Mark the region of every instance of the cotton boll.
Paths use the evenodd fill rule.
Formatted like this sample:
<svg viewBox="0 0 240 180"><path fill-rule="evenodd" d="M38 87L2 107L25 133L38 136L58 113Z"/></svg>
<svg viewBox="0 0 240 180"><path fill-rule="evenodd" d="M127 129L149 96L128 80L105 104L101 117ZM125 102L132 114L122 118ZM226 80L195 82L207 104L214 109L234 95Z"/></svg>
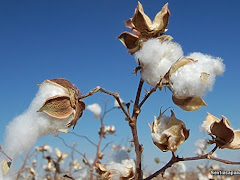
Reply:
<svg viewBox="0 0 240 180"><path fill-rule="evenodd" d="M136 60L139 60L144 65L146 65L154 62L158 62L165 58L173 63L183 56L183 52L180 45L176 43L170 42L161 42L156 39L149 39L144 43L142 49L135 53Z"/></svg>
<svg viewBox="0 0 240 180"><path fill-rule="evenodd" d="M91 111L94 115L95 118L98 119L101 113L101 108L99 104L95 103L87 106L87 110Z"/></svg>
<svg viewBox="0 0 240 180"><path fill-rule="evenodd" d="M181 48L181 46L176 43L170 42L165 42L161 43L161 42L155 39L150 39L144 43L142 49L135 53L136 60L140 60L139 61L142 67L141 75L143 80L147 81L151 86L155 86L157 84L161 77L163 77L168 71L173 63L177 61L179 58L183 56L183 52Z"/></svg>
<svg viewBox="0 0 240 180"><path fill-rule="evenodd" d="M196 96L201 97L205 94L207 90L211 91L217 75L221 75L224 71L225 67L220 58L215 58L211 56L202 54L203 53L193 53L188 56L188 57L198 61L196 62L190 63L179 68L176 72L171 75L170 79L173 84L173 90L176 95L182 97L189 97ZM203 74L201 73L205 73L209 75L208 76L204 82L202 81L201 77Z"/></svg>
<svg viewBox="0 0 240 180"><path fill-rule="evenodd" d="M135 169L135 164L133 160L131 158L130 160L126 159L127 160L124 160L120 163L111 162L107 165L106 169L111 172L111 177L117 180L121 178L119 177L127 177L127 176L129 172L126 168L131 169L131 167L134 173Z"/></svg>
<svg viewBox="0 0 240 180"><path fill-rule="evenodd" d="M43 112L37 112L48 98L57 95L61 95L65 94L62 88L53 84L47 83L43 83L39 88L39 90L28 109L22 114L17 117L11 122L9 124L6 129L5 143L4 148L5 150L12 159L14 159L20 155L24 152L29 150L34 144L38 138L47 134L59 132L59 129L66 129L66 124L72 120L72 115L69 117L61 120L51 117Z"/></svg>

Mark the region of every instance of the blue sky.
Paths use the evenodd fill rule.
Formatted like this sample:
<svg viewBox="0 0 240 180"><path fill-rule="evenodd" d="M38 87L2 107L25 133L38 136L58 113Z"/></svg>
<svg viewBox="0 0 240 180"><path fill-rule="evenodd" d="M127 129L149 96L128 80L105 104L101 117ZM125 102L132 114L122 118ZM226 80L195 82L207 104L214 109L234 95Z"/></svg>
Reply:
<svg viewBox="0 0 240 180"><path fill-rule="evenodd" d="M9 0L0 2L0 60L1 64L0 77L1 84L0 103L1 114L0 119L0 144L3 143L5 127L12 119L26 110L38 89L37 85L46 79L62 77L67 79L74 83L80 90L84 94L99 85L110 91L119 92L123 100L129 101L134 99L138 83L140 77L131 74L136 65L134 57L128 54L126 48L115 38L126 29L123 22L131 18L138 1L112 1L108 0L72 1L55 0L51 1L15 1ZM198 51L204 53L223 58L226 66L226 71L223 76L218 77L212 92L208 93L204 98L208 106L196 112L185 112L171 103L171 92L156 92L143 107L138 126L140 142L144 145L144 161L147 166L153 162L154 156L166 161L171 153L162 153L153 145L147 123L153 121L153 116L158 115L160 106L168 107L173 106L177 117L185 122L187 127L190 131L190 139L179 148L178 155L193 155L196 149L193 145L196 140L207 136L199 131L199 127L208 112L219 117L223 114L229 119L235 129L240 129L239 114L239 79L240 74L239 67L239 38L240 26L239 20L240 14L238 0L227 1L207 0L198 1L184 0L186 1L170 0L169 5L171 13L167 34L173 36L175 41L182 45L185 54ZM109 138L105 142L117 139L117 143L125 143L131 135L128 125L124 120L123 113L115 111L108 114L105 121L107 125L115 125L117 129L117 135ZM84 115L73 132L80 134L86 134L91 138L97 140L97 132L99 125L90 112L85 111ZM152 19L167 1L163 0L143 0L142 3L145 11ZM71 134L62 135L70 144L75 140L79 145L80 150L95 152L83 139L74 139ZM113 104L113 99L105 95L98 94L85 100L86 104L97 103L103 105L103 100L109 99L109 109ZM48 143L61 148L65 148L59 140L51 136L39 139L37 145ZM219 156L224 157L227 153L234 160L240 160L239 151L218 150ZM149 85L145 84L144 88L149 89Z"/></svg>

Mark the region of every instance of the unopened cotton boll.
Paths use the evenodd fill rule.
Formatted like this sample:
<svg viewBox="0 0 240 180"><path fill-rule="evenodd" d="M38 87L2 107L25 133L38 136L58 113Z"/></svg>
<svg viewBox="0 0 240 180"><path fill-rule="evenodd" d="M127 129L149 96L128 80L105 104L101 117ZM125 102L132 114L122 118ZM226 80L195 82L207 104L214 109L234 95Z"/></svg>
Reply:
<svg viewBox="0 0 240 180"><path fill-rule="evenodd" d="M159 40L155 39L149 39L144 43L142 49L135 53L135 57L137 61L139 61L142 68L141 75L143 80L147 81L151 86L155 86L160 79L160 78L166 74L170 68L173 63L183 56L183 52L181 47L179 44L172 42L160 42Z"/></svg>
<svg viewBox="0 0 240 180"><path fill-rule="evenodd" d="M24 152L29 150L34 144L39 137L49 134L58 132L61 129L66 129L66 125L73 119L73 115L71 115L67 118L61 120L54 118L43 112L37 112L48 98L58 95L62 95L66 93L61 87L53 84L47 83L43 83L39 88L39 90L28 109L22 114L16 117L13 121L9 123L6 129L6 133L5 140L4 149L13 160Z"/></svg>
<svg viewBox="0 0 240 180"><path fill-rule="evenodd" d="M87 106L87 110L91 111L94 115L94 116L97 120L100 116L101 112L101 108L99 104L95 103Z"/></svg>
<svg viewBox="0 0 240 180"><path fill-rule="evenodd" d="M221 75L224 72L225 68L221 58L218 58L207 55L200 53L196 52L198 53L193 53L188 56L188 57L193 59L197 61L196 62L190 63L183 66L179 68L176 72L171 75L170 79L173 85L173 90L176 95L182 97L192 97L194 96L201 97L205 94L207 90L211 91L217 75ZM203 81L201 77L205 74L207 76Z"/></svg>

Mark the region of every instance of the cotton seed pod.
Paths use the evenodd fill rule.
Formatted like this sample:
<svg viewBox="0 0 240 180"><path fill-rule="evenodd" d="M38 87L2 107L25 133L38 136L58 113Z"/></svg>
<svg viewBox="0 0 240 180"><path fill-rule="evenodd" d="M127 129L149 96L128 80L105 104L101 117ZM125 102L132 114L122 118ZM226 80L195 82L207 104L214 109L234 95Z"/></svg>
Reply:
<svg viewBox="0 0 240 180"><path fill-rule="evenodd" d="M195 111L199 109L203 106L207 106L207 105L204 100L200 97L179 97L174 94L173 93L172 99L174 103L182 109L186 111Z"/></svg>
<svg viewBox="0 0 240 180"><path fill-rule="evenodd" d="M189 130L188 130L183 122L175 117L175 115L173 111L171 111L171 117L164 116L162 113L158 118L154 117L154 121L151 126L149 125L152 132L152 136L153 142L158 148L165 152L171 150L169 151L175 152L180 145L185 141L186 141L189 136Z"/></svg>
<svg viewBox="0 0 240 180"><path fill-rule="evenodd" d="M77 87L73 85L70 81L69 81L65 79L59 78L57 79L47 80L42 83L50 83L60 87L64 90L65 94L59 95L54 96L47 99L39 110L38 112L44 112L50 116L59 119L59 120L70 117L72 115L73 115L73 119L72 120L67 126L69 127L73 126L73 128L74 128L78 120L82 115L85 108L85 103L80 99L81 95L81 94Z"/></svg>
<svg viewBox="0 0 240 180"><path fill-rule="evenodd" d="M209 113L208 114L202 126L213 138L212 143L216 143L219 147L220 148L236 149L240 149L240 130L234 130L231 128L229 120L224 116L223 115L221 120L214 116Z"/></svg>
<svg viewBox="0 0 240 180"><path fill-rule="evenodd" d="M134 176L135 164L133 160L123 160L121 164L119 163L112 162L108 164L104 165L100 164L101 163L96 163L96 169L99 175L100 175L100 179L107 180L116 180L114 179L129 180L134 179Z"/></svg>
<svg viewBox="0 0 240 180"><path fill-rule="evenodd" d="M142 4L139 1L134 13L133 18L129 19L127 28L128 27L135 30L135 32L139 32L141 36L148 37L153 37L165 32L166 28L168 24L168 20L170 15L170 12L168 8L168 3L163 6L162 10L157 13L153 22L151 20L144 12Z"/></svg>
<svg viewBox="0 0 240 180"><path fill-rule="evenodd" d="M125 31L125 32L121 33L119 37L118 38L129 51L128 51L131 55L138 51L141 47L143 42L150 38L156 38L160 35L164 33L168 24L168 20L170 15L170 12L168 8L168 3L164 5L161 11L157 13L153 22L151 20L144 12L142 5L139 1L134 13L133 18L131 18L127 21L125 23L126 27L131 29L132 30L134 34Z"/></svg>

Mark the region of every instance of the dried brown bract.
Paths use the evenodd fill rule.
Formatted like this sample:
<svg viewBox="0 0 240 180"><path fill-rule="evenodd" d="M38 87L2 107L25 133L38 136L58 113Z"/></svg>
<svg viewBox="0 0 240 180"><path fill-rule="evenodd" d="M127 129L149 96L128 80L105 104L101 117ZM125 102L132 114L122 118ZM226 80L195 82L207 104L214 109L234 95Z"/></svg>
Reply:
<svg viewBox="0 0 240 180"><path fill-rule="evenodd" d="M168 24L168 20L170 15L170 12L168 8L168 3L163 6L162 10L157 13L154 20L152 21L144 12L142 4L139 1L136 9L132 18L125 22L126 27L131 29L131 30L134 34L127 32L123 32L118 38L129 51L130 54L133 54L138 51L141 47L143 42L151 38L156 38L164 33Z"/></svg>
<svg viewBox="0 0 240 180"><path fill-rule="evenodd" d="M212 137L214 139L209 142L211 143L215 143L217 144L219 148L238 149L240 149L240 130L234 130L231 128L229 120L225 117L223 115L221 120L214 116L209 113L208 114L204 122L203 121L203 126L206 132L208 132Z"/></svg>

